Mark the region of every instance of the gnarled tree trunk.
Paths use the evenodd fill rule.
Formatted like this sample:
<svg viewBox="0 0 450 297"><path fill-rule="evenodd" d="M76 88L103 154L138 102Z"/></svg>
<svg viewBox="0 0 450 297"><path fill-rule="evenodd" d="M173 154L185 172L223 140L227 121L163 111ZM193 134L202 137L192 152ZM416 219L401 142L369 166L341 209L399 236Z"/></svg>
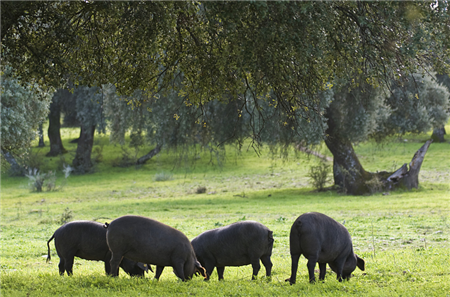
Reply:
<svg viewBox="0 0 450 297"><path fill-rule="evenodd" d="M380 172L374 173L366 171L362 166L355 152L351 142L345 138L340 134L332 116L328 112L328 128L326 132L327 136L324 142L333 155L333 173L335 186L338 186L346 193L354 195L362 195L368 193L393 190L397 188L404 188L408 189L417 188L419 184L418 177L422 162L429 147L433 140L427 141L414 155L409 165L409 170L406 162L401 168L394 172Z"/></svg>
<svg viewBox="0 0 450 297"><path fill-rule="evenodd" d="M91 155L93 146L95 127L95 125L86 127L82 124L81 129L80 137L79 139L75 157L72 163L75 173L83 174L91 171L93 164L91 160Z"/></svg>
<svg viewBox="0 0 450 297"><path fill-rule="evenodd" d="M372 178L372 174L364 170L355 152L351 142L339 136L336 130L337 128L331 117L329 117L327 133L328 137L325 139L325 143L333 155L333 174L335 185L339 186L344 192L355 195L359 195L370 192L366 182Z"/></svg>
<svg viewBox="0 0 450 297"><path fill-rule="evenodd" d="M409 170L406 162L403 166L393 173L390 174L386 179L382 179L384 184L384 188L388 190L394 189L398 187L403 187L407 189L418 188L419 184L418 176L426 153L429 147L433 140L428 140L414 155L409 165ZM387 174L379 173L380 177L386 176Z"/></svg>

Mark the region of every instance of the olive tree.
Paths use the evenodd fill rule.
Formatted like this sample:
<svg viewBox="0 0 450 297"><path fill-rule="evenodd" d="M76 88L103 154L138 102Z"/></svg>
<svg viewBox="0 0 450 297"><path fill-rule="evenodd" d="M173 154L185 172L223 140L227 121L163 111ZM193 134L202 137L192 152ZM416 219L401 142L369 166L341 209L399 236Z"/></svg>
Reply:
<svg viewBox="0 0 450 297"><path fill-rule="evenodd" d="M95 85L114 84L120 94L128 96L139 89L147 94L144 98L164 90L180 93L199 109L208 102L244 97L244 102L254 101L247 106L261 106L259 100L275 100L271 107L283 109L283 113L294 122L300 123L303 115L306 122L316 115L329 124L322 134L326 142L336 144L329 149L336 154L339 147L350 157L341 159L350 162L354 160L348 148L352 141L334 136L334 107L344 106L364 112L371 107L380 106L378 96L370 96L365 101L354 95L365 81L373 87L378 85L388 87L391 82L421 71L425 68L444 74L449 74L450 32L449 1L428 2L382 1L287 2L267 1L245 2L145 2L85 1L24 3L3 1L2 6L2 57L16 68L23 77L39 79L47 85L59 86L69 79L81 85ZM334 100L324 113L317 105L317 94L327 91L329 83L336 87L336 94L342 93L347 103ZM360 193L360 186L348 187L350 193ZM180 73L184 74L180 84L171 83ZM363 114L352 121L371 119ZM340 85L350 83L352 87L340 89ZM355 76L360 82L351 83ZM299 110L309 111L302 115Z"/></svg>
<svg viewBox="0 0 450 297"><path fill-rule="evenodd" d="M2 82L1 87L1 149L2 155L11 166L11 172L15 175L23 175L25 168L17 163L15 156L22 156L30 146L31 141L37 136L37 130L39 126L45 119L49 111L49 106L51 99L50 94L42 90L39 85L31 83L22 84L19 78L14 76L13 70L9 67L4 67L1 77Z"/></svg>

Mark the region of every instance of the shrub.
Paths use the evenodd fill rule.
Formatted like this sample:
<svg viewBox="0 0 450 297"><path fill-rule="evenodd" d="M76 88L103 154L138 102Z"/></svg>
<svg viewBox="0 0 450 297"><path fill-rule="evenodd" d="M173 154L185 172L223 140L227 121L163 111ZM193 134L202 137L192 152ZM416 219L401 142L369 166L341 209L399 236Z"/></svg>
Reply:
<svg viewBox="0 0 450 297"><path fill-rule="evenodd" d="M311 166L308 175L311 184L315 189L319 191L323 191L326 185L330 180L329 175L331 171L331 166L326 163L325 161L321 161L318 166Z"/></svg>
<svg viewBox="0 0 450 297"><path fill-rule="evenodd" d="M383 190L383 183L378 176L374 175L371 180L366 181L366 185L367 185L372 195L373 194L379 192Z"/></svg>
<svg viewBox="0 0 450 297"><path fill-rule="evenodd" d="M25 174L27 175L25 176L29 178L29 184L31 191L36 192L42 192L43 185L47 175L44 173L45 174L41 174L37 168L33 168L35 169L29 169L29 174Z"/></svg>
<svg viewBox="0 0 450 297"><path fill-rule="evenodd" d="M196 191L197 194L201 194L206 193L206 189L207 191L206 187L201 186L197 188Z"/></svg>
<svg viewBox="0 0 450 297"><path fill-rule="evenodd" d="M172 180L173 178L173 174L168 172L164 172L165 171L155 174L154 179L154 181L165 181Z"/></svg>
<svg viewBox="0 0 450 297"><path fill-rule="evenodd" d="M72 220L73 219L73 215L71 210L70 210L68 206L61 215L59 221L59 222L61 225L66 223Z"/></svg>

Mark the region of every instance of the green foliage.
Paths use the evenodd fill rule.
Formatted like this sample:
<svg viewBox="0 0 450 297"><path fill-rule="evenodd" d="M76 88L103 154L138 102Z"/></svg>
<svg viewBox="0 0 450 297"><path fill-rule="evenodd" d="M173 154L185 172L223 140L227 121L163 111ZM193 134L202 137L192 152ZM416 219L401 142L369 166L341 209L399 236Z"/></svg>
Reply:
<svg viewBox="0 0 450 297"><path fill-rule="evenodd" d="M56 177L55 172L50 171L47 173L40 173L38 169L34 168L35 169L29 169L28 175L27 173L26 176L29 180L29 186L32 192L42 192L42 191L44 187L48 190L46 191L51 191L56 189Z"/></svg>
<svg viewBox="0 0 450 297"><path fill-rule="evenodd" d="M13 71L9 66L3 67L1 79L2 80L1 89L1 137L2 141L1 146L2 151L22 152L30 146L30 142L37 136L37 131L39 124L43 122L48 113L48 110L51 99L49 93L41 89L39 85L35 83L30 83L22 84L19 78L16 77Z"/></svg>
<svg viewBox="0 0 450 297"><path fill-rule="evenodd" d="M366 183L369 189L372 194L376 193L381 192L383 188L383 184L381 180L376 176L375 175L371 178L373 179L368 180Z"/></svg>
<svg viewBox="0 0 450 297"><path fill-rule="evenodd" d="M291 2L279 1L257 2L111 2L35 3L28 5L6 1L2 6L2 40L4 60L14 66L25 79L40 79L50 85L61 85L68 77L79 85L95 85L114 84L120 93L130 95L139 89L150 95L162 89L174 90L196 106L212 100L224 100L225 93L233 98L244 95L251 100L263 98L272 91L277 106L289 114L298 109L309 110L311 114L323 115L316 109L318 92L326 90L329 83L333 84L339 79L350 81L355 75L373 80L377 84L414 72L422 66L449 73L449 58L448 3L444 1L431 5L427 2L408 2L386 1L364 2L341 1L337 2ZM181 84L173 84L174 78L180 79Z"/></svg>
<svg viewBox="0 0 450 297"><path fill-rule="evenodd" d="M329 176L331 172L331 166L324 161L322 161L316 166L311 166L310 169L308 176L310 180L311 185L316 189L319 191L323 191L325 187L331 180Z"/></svg>
<svg viewBox="0 0 450 297"><path fill-rule="evenodd" d="M387 102L393 111L387 119L383 133L396 133L403 134L407 132L412 132L419 133L428 131L435 127L441 127L449 120L450 96L450 91L445 86L438 84L435 77L425 74L415 74L406 79L395 84L392 90L391 95L387 98Z"/></svg>
<svg viewBox="0 0 450 297"><path fill-rule="evenodd" d="M62 225L66 223L71 221L73 218L73 214L69 207L67 207L60 216L58 223Z"/></svg>

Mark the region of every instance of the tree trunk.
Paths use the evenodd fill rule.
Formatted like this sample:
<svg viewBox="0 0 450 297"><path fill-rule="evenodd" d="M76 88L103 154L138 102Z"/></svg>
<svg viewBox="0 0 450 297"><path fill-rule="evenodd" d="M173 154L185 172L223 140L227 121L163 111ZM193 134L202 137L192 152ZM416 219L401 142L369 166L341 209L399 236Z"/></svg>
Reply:
<svg viewBox="0 0 450 297"><path fill-rule="evenodd" d="M39 126L38 130L39 136L39 140L38 147L45 147L43 131L43 125L42 122Z"/></svg>
<svg viewBox="0 0 450 297"><path fill-rule="evenodd" d="M4 151L2 148L1 153L5 159L10 165L10 174L13 176L25 176L26 173L25 168L19 165L13 155L8 151Z"/></svg>
<svg viewBox="0 0 450 297"><path fill-rule="evenodd" d="M446 134L445 127L441 127L443 128L437 128L433 130L433 133L431 137L435 142L445 142L444 135Z"/></svg>
<svg viewBox="0 0 450 297"><path fill-rule="evenodd" d="M48 135L50 143L50 152L45 155L48 156L56 156L63 153L66 153L67 151L63 146L61 139L60 130L61 122L60 124L61 118L61 110L60 105L57 99L52 99L50 106L49 120ZM60 91L62 90L58 90L58 92ZM56 96L52 97L55 98Z"/></svg>
<svg viewBox="0 0 450 297"><path fill-rule="evenodd" d="M158 145L147 154L141 157L136 161L136 165L140 165L145 164L145 162L152 158L152 157L156 155L161 151L162 145L158 144L156 144Z"/></svg>
<svg viewBox="0 0 450 297"><path fill-rule="evenodd" d="M427 141L415 154L410 164L409 171L406 163L401 168L394 172L380 172L374 173L364 170L355 152L351 142L344 137L339 133L338 128L330 112L327 112L328 126L326 133L325 143L333 155L333 169L334 183L344 192L353 195L360 195L382 191L389 191L398 188L404 188L408 189L417 188L419 184L418 177L421 166L429 146L433 140Z"/></svg>
<svg viewBox="0 0 450 297"><path fill-rule="evenodd" d="M352 145L350 141L328 136L325 141L326 145L333 155L333 171L334 183L341 188L343 192L354 195L361 195L370 192L366 182L372 178L372 174L364 170L364 169L360 163L358 158L355 153Z"/></svg>
<svg viewBox="0 0 450 297"><path fill-rule="evenodd" d="M328 126L326 133L325 144L333 155L333 174L335 185L340 187L343 192L355 195L360 195L369 192L366 182L372 178L371 174L364 170L357 157L351 142L340 133L339 128L333 116L333 113L329 106L325 115L328 120L327 122Z"/></svg>
<svg viewBox="0 0 450 297"><path fill-rule="evenodd" d="M384 188L388 190L394 189L398 187L403 187L407 189L418 188L419 184L418 176L426 153L433 140L430 139L415 153L409 165L409 171L406 162L403 166L393 173L389 175L386 179L382 179L384 184ZM386 175L382 173L379 173L380 178Z"/></svg>
<svg viewBox="0 0 450 297"><path fill-rule="evenodd" d="M63 119L63 126L66 127L79 127L80 125L79 121L77 119L76 115L77 115L75 110L76 106L73 106L74 110L70 111L72 112L66 111L65 111Z"/></svg>
<svg viewBox="0 0 450 297"><path fill-rule="evenodd" d="M94 135L95 129L95 125L86 127L81 125L81 130L80 137L78 143L75 157L72 163L75 173L83 174L91 171L93 165L91 160L91 156L93 145Z"/></svg>

